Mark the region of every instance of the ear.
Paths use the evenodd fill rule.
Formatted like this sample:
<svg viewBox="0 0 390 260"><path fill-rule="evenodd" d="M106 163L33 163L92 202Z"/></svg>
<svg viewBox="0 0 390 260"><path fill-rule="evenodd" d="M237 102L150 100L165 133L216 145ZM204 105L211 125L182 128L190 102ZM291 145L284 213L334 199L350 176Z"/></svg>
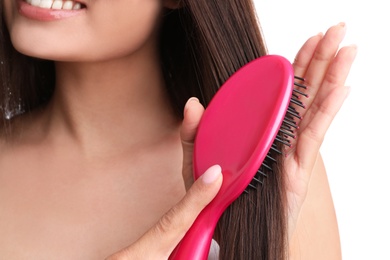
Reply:
<svg viewBox="0 0 390 260"><path fill-rule="evenodd" d="M169 9L176 9L181 8L183 3L182 4L182 0L163 0L163 6Z"/></svg>

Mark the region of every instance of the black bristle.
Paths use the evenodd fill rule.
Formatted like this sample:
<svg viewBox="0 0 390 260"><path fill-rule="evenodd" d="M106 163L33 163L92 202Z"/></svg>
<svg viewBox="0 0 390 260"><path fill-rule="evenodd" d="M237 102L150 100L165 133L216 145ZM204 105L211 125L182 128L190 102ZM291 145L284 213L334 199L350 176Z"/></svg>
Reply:
<svg viewBox="0 0 390 260"><path fill-rule="evenodd" d="M255 186L250 183L248 186L248 187L256 189L256 186Z"/></svg>
<svg viewBox="0 0 390 260"><path fill-rule="evenodd" d="M265 179L268 174L272 174L274 165L277 163L277 156L283 154L282 150L282 146L292 147L291 139L295 139L296 135L294 129L299 129L297 120L301 120L302 117L295 107L295 105L305 109L305 105L298 99L302 96L307 98L309 96L307 94L295 88L293 91L292 96L290 100L290 105L287 110L285 117L277 135L267 155L252 181L248 186L244 193L249 193L249 189L257 189L257 187L264 185ZM295 81L294 84L297 88L306 89L308 88L304 85ZM303 77L293 76L297 80L303 82L305 81Z"/></svg>
<svg viewBox="0 0 390 260"><path fill-rule="evenodd" d="M276 159L275 159L268 154L267 154L266 158L267 158L272 161L275 162L276 162Z"/></svg>
<svg viewBox="0 0 390 260"><path fill-rule="evenodd" d="M282 138L279 137L281 136L276 136L275 141L279 142L289 147L291 147L291 145L289 141Z"/></svg>
<svg viewBox="0 0 390 260"><path fill-rule="evenodd" d="M292 116L296 118L301 120L302 118L300 114L299 115L299 111L298 113L295 108L289 107L288 108L287 113Z"/></svg>
<svg viewBox="0 0 390 260"><path fill-rule="evenodd" d="M305 79L301 77L297 76L294 76L294 78L303 82L305 81ZM294 83L296 83L295 81Z"/></svg>
<svg viewBox="0 0 390 260"><path fill-rule="evenodd" d="M263 183L261 180L255 177L254 176L253 180L258 183L261 184Z"/></svg>
<svg viewBox="0 0 390 260"><path fill-rule="evenodd" d="M294 139L296 138L296 135L295 135L289 131L285 131L287 130L281 128L279 131L281 134L282 132L284 136L288 136Z"/></svg>
<svg viewBox="0 0 390 260"><path fill-rule="evenodd" d="M263 177L267 177L267 176L260 168L257 172L257 176L260 175L265 176ZM261 183L263 182L259 181L257 182L261 182Z"/></svg>
<svg viewBox="0 0 390 260"><path fill-rule="evenodd" d="M291 129L291 127L287 126L284 124L282 124L280 128L282 130L289 132L290 134L294 134L295 133L294 130Z"/></svg>
<svg viewBox="0 0 390 260"><path fill-rule="evenodd" d="M297 129L298 128L298 124L297 126L296 122L292 121L294 122L292 122L286 119L283 121L284 124L294 128Z"/></svg>
<svg viewBox="0 0 390 260"><path fill-rule="evenodd" d="M303 96L308 97L308 95L302 92L297 89L292 90L295 91L293 92Z"/></svg>
<svg viewBox="0 0 390 260"><path fill-rule="evenodd" d="M301 99L299 98L301 97L293 92L292 94L292 98L293 97L297 100Z"/></svg>
<svg viewBox="0 0 390 260"><path fill-rule="evenodd" d="M262 166L266 168L267 169L272 171L272 167L270 165L266 164L266 160L264 160L262 164Z"/></svg>
<svg viewBox="0 0 390 260"><path fill-rule="evenodd" d="M299 100L293 97L292 97L290 101L290 102L303 108L305 108L305 105Z"/></svg>
<svg viewBox="0 0 390 260"><path fill-rule="evenodd" d="M282 150L281 152L279 149L277 149L276 145L272 145L270 149L271 150L279 154L282 154Z"/></svg>
<svg viewBox="0 0 390 260"><path fill-rule="evenodd" d="M307 89L307 86L300 84L295 82L294 85L301 88L306 89Z"/></svg>

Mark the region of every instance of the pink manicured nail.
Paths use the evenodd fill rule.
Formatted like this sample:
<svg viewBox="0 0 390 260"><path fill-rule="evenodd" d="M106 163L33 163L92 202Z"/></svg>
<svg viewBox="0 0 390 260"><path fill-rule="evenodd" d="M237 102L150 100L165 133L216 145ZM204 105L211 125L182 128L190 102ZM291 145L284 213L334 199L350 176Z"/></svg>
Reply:
<svg viewBox="0 0 390 260"><path fill-rule="evenodd" d="M184 107L184 111L186 111L189 104L189 103L193 102L197 102L200 103L199 99L195 97L191 97L186 103Z"/></svg>
<svg viewBox="0 0 390 260"><path fill-rule="evenodd" d="M199 103L199 99L195 97L191 97L187 102L187 104L194 101Z"/></svg>
<svg viewBox="0 0 390 260"><path fill-rule="evenodd" d="M215 182L220 176L222 171L220 166L219 165L215 165L206 170L206 171L202 176L202 181L206 184L210 184Z"/></svg>

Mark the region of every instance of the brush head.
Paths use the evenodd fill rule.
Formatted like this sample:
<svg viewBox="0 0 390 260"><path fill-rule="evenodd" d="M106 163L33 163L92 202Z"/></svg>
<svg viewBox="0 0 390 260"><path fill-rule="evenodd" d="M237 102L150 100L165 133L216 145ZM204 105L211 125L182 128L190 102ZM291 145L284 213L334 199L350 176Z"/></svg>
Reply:
<svg viewBox="0 0 390 260"><path fill-rule="evenodd" d="M215 228L218 221L223 212L248 186L261 167L266 167L264 161L270 160L267 155L275 140L279 139L277 135L284 120L290 121L290 115L286 118L286 111L290 109L289 105L291 100L294 82L293 70L290 62L281 56L269 55L257 59L247 64L230 77L219 90L206 109L199 125L195 141L193 162L195 179L199 178L208 168L216 164L221 165L223 177L223 184L217 196L205 207L171 255L169 259L174 260L189 259L206 260Z"/></svg>
<svg viewBox="0 0 390 260"><path fill-rule="evenodd" d="M223 175L223 184L219 193L210 206L217 207L218 211L222 211L238 197L248 186L261 166L277 135L289 106L294 84L294 77L291 63L283 57L275 55L269 55L257 59L249 63L240 69L228 79L211 101L206 109L198 128L194 149L194 179L198 178L211 166L217 164L221 166Z"/></svg>

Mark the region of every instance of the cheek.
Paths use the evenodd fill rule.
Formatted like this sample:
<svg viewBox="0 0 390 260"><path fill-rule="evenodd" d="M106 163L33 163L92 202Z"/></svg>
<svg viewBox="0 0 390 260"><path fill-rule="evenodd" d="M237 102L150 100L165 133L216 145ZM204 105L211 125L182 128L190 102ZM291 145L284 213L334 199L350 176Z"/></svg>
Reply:
<svg viewBox="0 0 390 260"><path fill-rule="evenodd" d="M93 17L91 20L92 21L89 27L85 28L84 35L89 35L88 40L84 48L91 50L91 46L95 47L94 51L95 55L106 53L108 55L116 55L130 54L140 48L151 40L156 33L156 30L160 15L160 7L155 5L153 6L143 7L141 12L136 8L132 8L119 10L117 9L113 12L106 12L103 17L98 15ZM102 9L102 12L96 12L96 14L104 13ZM148 2L150 0L142 0Z"/></svg>

